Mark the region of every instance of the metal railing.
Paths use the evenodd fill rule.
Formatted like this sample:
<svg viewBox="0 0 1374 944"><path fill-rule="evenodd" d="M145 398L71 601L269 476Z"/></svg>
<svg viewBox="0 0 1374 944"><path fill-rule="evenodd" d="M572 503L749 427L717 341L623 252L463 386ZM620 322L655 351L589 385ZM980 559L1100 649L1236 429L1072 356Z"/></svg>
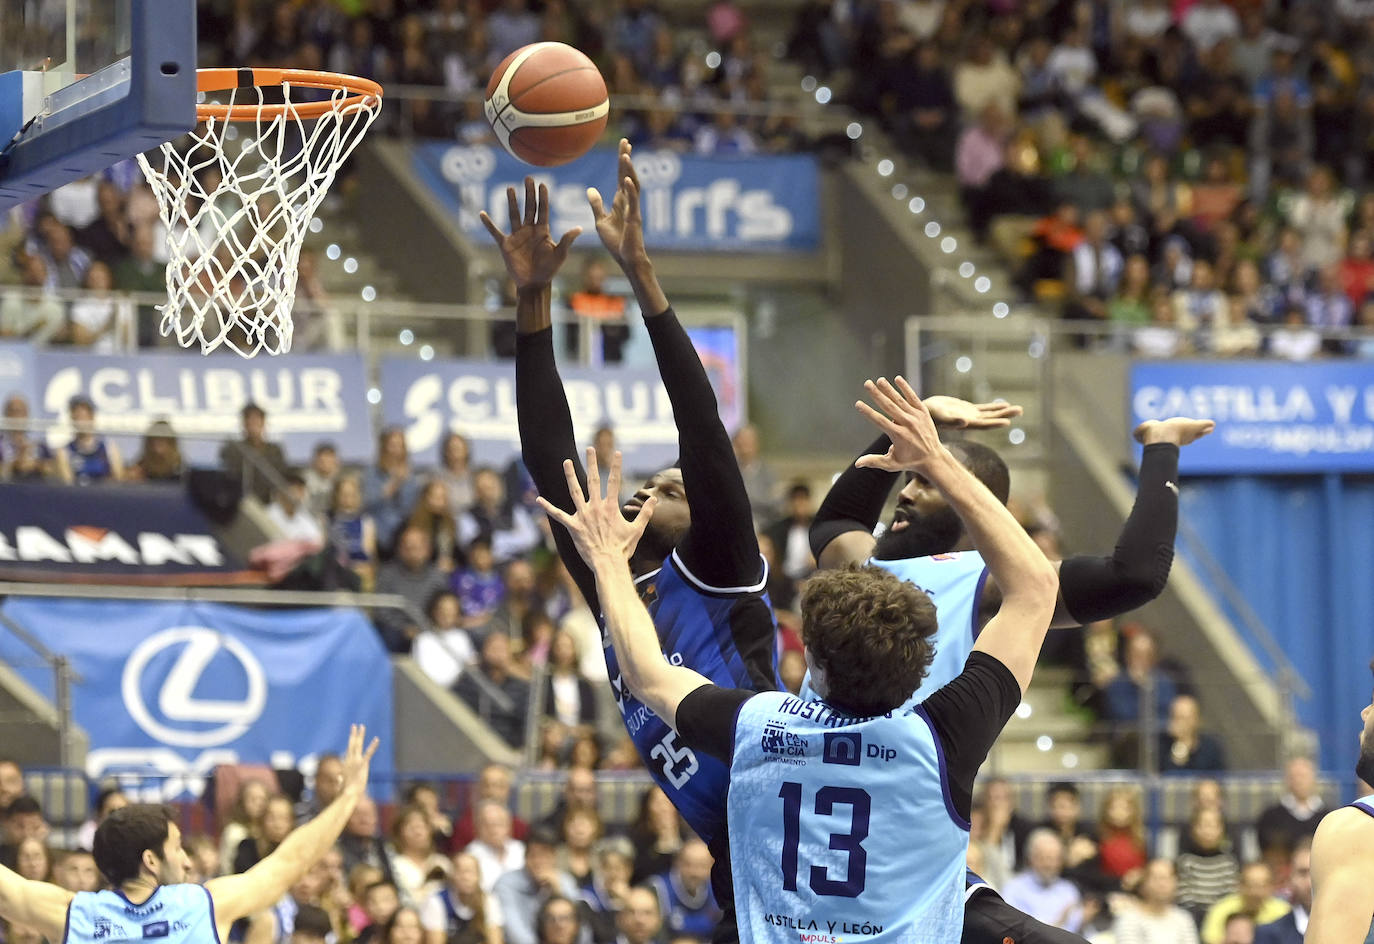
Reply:
<svg viewBox="0 0 1374 944"><path fill-rule="evenodd" d="M4 612L0 610L0 624L18 639L49 667L54 675L54 705L56 712L55 726L57 734L59 766L70 767L75 759L74 752L74 728L72 702L72 686L83 684L83 679L72 667L69 659L64 655L55 653L32 633Z"/></svg>

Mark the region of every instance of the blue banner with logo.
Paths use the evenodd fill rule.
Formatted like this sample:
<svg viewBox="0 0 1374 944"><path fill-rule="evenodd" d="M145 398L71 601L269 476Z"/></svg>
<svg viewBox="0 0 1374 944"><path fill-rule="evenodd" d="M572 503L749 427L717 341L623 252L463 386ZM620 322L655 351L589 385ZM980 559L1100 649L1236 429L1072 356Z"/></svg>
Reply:
<svg viewBox="0 0 1374 944"><path fill-rule="evenodd" d="M1193 362L1137 363L1131 369L1130 404L1132 426L1144 420L1184 416L1214 419L1218 428L1211 434L1181 451L1180 470L1192 474L1268 473L1277 474L1374 471L1374 364L1355 362L1296 364L1253 361L1223 363Z"/></svg>
<svg viewBox="0 0 1374 944"><path fill-rule="evenodd" d="M22 396L27 403L32 403L34 394L33 385L33 347L27 343L11 342L0 342L0 402L14 395Z"/></svg>
<svg viewBox="0 0 1374 944"><path fill-rule="evenodd" d="M95 485L84 487L20 482L5 485L0 506L0 578L11 580L84 580L154 584L220 584L262 579L243 570L243 564L216 538L209 521L187 496L180 484Z"/></svg>
<svg viewBox="0 0 1374 944"><path fill-rule="evenodd" d="M96 780L114 776L136 782L143 776L162 799L199 794L209 773L219 764L254 763L299 767L309 774L319 754L344 750L350 723L362 723L382 741L371 767L376 780L384 782L394 768L391 665L372 625L355 609L255 610L209 603L48 600L10 598L3 604L4 615L68 657L82 680L72 691L74 720L90 735L87 774ZM0 634L0 657L46 698L54 698L52 673L10 634Z"/></svg>
<svg viewBox="0 0 1374 944"><path fill-rule="evenodd" d="M404 428L410 453L424 463L435 457L442 438L451 431L469 438L475 463L502 467L520 454L513 365L456 359L420 360L388 356L379 362L384 422ZM674 462L678 452L678 437L670 403L656 368L560 366L577 442L590 446L595 430L603 425L612 427L628 473L650 473ZM743 395L737 336L732 327L688 329L716 392L721 418L731 432L743 421Z"/></svg>
<svg viewBox="0 0 1374 944"><path fill-rule="evenodd" d="M815 250L820 246L819 174L816 159L810 155L738 157L699 156L666 151L636 151L634 161L641 184L646 245L657 249L719 252ZM585 194L587 187L597 187L608 204L616 186L618 154L614 148L596 148L574 162L555 168L533 168L494 147L427 142L413 145L413 168L445 208L468 234L485 242L490 239L477 215L484 209L504 228L508 226L506 187L515 186L522 194L526 174L549 186L552 229L557 235L576 225L588 233L582 238L595 240L592 215Z"/></svg>
<svg viewBox="0 0 1374 944"><path fill-rule="evenodd" d="M266 411L268 439L280 442L289 461L303 466L320 440L334 441L344 462L360 463L375 460L375 444L371 435L365 366L361 355L295 354L280 358L205 357L194 352L141 352L125 356L51 350L33 353L33 416L65 420L70 399L79 394L92 399L100 427L129 433L114 439L129 462L138 456L142 434L156 418L168 419L178 434L238 438L241 430L240 410L250 400ZM219 442L187 439L180 442L183 457L192 465L218 465ZM65 445L68 435L56 429L49 434L50 447Z"/></svg>

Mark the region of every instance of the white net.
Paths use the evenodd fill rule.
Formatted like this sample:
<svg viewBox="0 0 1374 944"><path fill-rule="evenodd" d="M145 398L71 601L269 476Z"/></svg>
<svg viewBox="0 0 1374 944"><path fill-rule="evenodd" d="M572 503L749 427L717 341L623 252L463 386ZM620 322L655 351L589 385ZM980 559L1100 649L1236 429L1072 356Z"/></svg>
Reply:
<svg viewBox="0 0 1374 944"><path fill-rule="evenodd" d="M222 345L245 357L289 352L292 338L292 314L299 256L308 228L338 170L380 112L380 96L360 97L344 89L322 90L284 84L279 86L238 88L221 93L235 114L250 114L250 120L203 119L187 137L161 145L158 166L156 151L137 158L155 193L166 230L168 303L161 307L163 336L174 335L183 348L198 344L206 355ZM303 105L328 97L331 106L318 118L303 117L291 104Z"/></svg>

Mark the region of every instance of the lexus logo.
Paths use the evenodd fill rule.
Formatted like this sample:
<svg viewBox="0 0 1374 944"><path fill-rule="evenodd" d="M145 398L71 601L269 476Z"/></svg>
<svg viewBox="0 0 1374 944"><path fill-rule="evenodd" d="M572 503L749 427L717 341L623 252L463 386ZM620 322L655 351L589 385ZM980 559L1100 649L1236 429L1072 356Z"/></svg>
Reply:
<svg viewBox="0 0 1374 944"><path fill-rule="evenodd" d="M122 697L131 717L150 736L172 747L207 747L228 743L243 735L264 711L267 689L264 672L258 660L239 639L204 627L175 627L153 634L135 648L125 665L121 682ZM211 662L222 650L237 660L247 680L247 694L240 700L200 700L194 694ZM180 648L172 666L159 680L150 676L161 675L164 662L153 668L153 659L165 650ZM156 707L163 721L156 718L144 699L144 690L156 692ZM174 722L196 726L173 727ZM208 723L215 727L200 727Z"/></svg>

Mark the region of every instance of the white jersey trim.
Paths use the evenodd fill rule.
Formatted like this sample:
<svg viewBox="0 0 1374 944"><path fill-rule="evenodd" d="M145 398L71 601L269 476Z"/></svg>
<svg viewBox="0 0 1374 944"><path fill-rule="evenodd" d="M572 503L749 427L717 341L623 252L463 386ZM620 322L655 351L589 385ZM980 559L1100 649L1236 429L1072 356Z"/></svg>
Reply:
<svg viewBox="0 0 1374 944"><path fill-rule="evenodd" d="M763 566L761 579L757 584L750 586L724 587L714 587L697 578L686 566L679 555L678 550L674 549L671 555L672 562L675 567L696 589L710 593L728 595L764 592L766 588L769 574L767 560L760 554L760 560Z"/></svg>

